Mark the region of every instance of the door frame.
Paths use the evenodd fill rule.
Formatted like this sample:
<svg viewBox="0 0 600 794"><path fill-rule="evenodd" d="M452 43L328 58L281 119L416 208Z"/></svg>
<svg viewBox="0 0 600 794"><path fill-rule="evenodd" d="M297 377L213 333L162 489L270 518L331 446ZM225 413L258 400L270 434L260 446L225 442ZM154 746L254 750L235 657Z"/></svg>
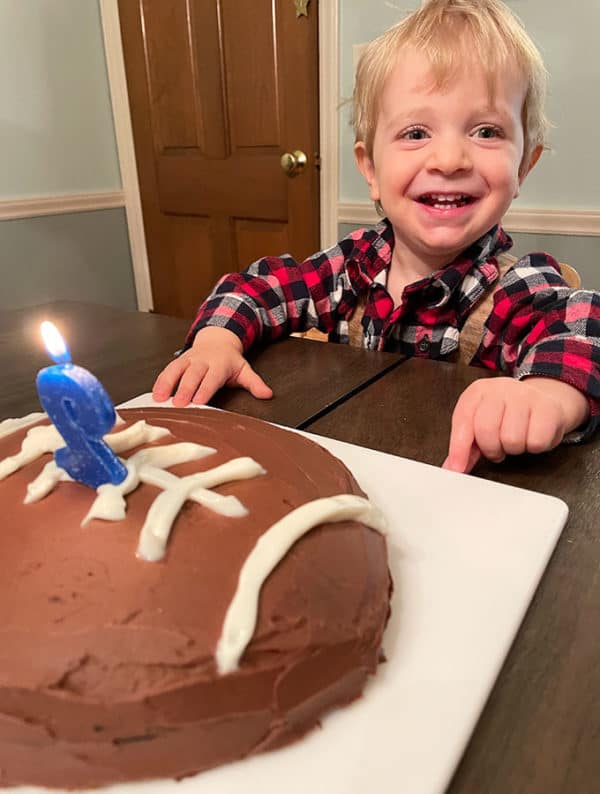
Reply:
<svg viewBox="0 0 600 794"><path fill-rule="evenodd" d="M121 34L117 0L100 0L99 4L104 42L104 46L116 141L122 182L123 202L125 208L138 310L150 312L153 308L153 301L137 171L129 106L129 101L121 41Z"/></svg>
<svg viewBox="0 0 600 794"><path fill-rule="evenodd" d="M109 85L120 168L138 307L139 311L150 311L154 308L143 220L123 55L117 0L99 0ZM319 4L319 128L321 162L320 177L320 239L322 248L327 248L337 242L339 150L338 136L339 72L339 0L325 0Z"/></svg>

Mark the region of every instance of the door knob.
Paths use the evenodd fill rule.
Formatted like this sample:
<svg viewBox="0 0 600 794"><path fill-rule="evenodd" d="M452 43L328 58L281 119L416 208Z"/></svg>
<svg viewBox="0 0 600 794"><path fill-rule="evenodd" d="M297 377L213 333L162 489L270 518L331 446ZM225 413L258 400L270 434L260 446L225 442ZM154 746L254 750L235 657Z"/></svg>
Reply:
<svg viewBox="0 0 600 794"><path fill-rule="evenodd" d="M295 176L303 171L307 164L307 157L305 153L299 150L296 150L292 152L286 152L281 156L280 163L283 170L289 177Z"/></svg>

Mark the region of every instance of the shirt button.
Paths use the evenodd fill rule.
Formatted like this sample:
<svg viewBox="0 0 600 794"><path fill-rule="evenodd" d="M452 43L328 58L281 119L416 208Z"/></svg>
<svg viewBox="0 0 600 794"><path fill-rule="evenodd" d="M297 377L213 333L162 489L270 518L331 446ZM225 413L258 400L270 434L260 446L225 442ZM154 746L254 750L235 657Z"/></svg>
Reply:
<svg viewBox="0 0 600 794"><path fill-rule="evenodd" d="M425 335L418 343L417 347L419 351L420 352L424 353L428 351L430 347L430 339L426 336Z"/></svg>

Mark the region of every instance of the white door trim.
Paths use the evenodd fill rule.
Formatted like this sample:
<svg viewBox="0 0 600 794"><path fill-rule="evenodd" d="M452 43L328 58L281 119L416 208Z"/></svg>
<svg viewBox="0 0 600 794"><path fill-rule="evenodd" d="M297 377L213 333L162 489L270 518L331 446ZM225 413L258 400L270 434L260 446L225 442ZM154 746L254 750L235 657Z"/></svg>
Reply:
<svg viewBox="0 0 600 794"><path fill-rule="evenodd" d="M320 176L320 204L321 248L326 249L334 245L338 240L338 210L339 150L338 132L339 128L338 116L339 112L339 0L329 0L319 4L319 86L321 171Z"/></svg>
<svg viewBox="0 0 600 794"><path fill-rule="evenodd" d="M153 310L153 301L140 195L125 73L117 0L100 0L100 8L107 68L115 130L121 174L138 309L143 312Z"/></svg>

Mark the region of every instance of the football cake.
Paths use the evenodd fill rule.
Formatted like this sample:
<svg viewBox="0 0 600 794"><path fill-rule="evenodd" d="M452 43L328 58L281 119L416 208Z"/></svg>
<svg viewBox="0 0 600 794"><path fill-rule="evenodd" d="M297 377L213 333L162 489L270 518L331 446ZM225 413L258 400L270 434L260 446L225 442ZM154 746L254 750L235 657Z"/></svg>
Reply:
<svg viewBox="0 0 600 794"><path fill-rule="evenodd" d="M0 784L76 788L161 777L179 778L296 740L316 725L325 711L357 699L379 662L391 591L383 520L343 463L301 435L253 419L213 410L160 409L122 409L119 422L105 439L127 467L127 478L119 486L103 485L96 490L71 480L54 462L52 454L63 442L43 414L0 423L0 501L3 513L0 549Z"/></svg>

